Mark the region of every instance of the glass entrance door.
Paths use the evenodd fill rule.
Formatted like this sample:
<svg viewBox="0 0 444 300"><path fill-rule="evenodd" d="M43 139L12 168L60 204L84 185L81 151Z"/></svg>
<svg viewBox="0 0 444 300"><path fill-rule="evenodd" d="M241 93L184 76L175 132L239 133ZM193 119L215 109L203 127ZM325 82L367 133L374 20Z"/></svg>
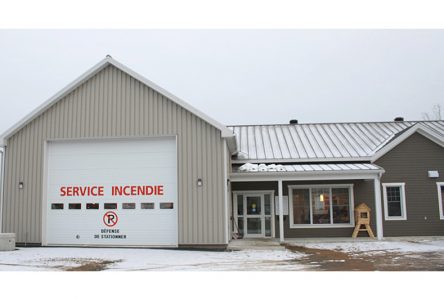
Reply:
<svg viewBox="0 0 444 300"><path fill-rule="evenodd" d="M256 193L242 193L236 194L234 198L235 216L234 220L236 220L234 228L235 232L242 236L247 238L262 237L274 237L274 217L273 219L274 210L272 192Z"/></svg>
<svg viewBox="0 0 444 300"><path fill-rule="evenodd" d="M245 208L246 214L245 216L246 220L246 237L264 237L262 228L263 222L263 195L258 196L245 196L244 201Z"/></svg>

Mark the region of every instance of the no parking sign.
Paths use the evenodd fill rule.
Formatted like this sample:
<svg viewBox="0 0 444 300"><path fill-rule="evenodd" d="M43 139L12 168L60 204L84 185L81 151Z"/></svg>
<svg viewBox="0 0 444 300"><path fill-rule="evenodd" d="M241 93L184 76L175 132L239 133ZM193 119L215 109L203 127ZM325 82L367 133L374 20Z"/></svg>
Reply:
<svg viewBox="0 0 444 300"><path fill-rule="evenodd" d="M118 221L118 217L116 213L112 211L109 211L104 214L103 219L104 224L108 227L112 227L116 225Z"/></svg>

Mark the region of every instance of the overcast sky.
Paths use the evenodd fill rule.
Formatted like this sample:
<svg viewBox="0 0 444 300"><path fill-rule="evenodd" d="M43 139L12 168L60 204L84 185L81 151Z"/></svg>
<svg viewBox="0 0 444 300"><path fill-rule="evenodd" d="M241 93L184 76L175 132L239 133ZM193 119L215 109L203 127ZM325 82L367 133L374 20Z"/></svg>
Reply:
<svg viewBox="0 0 444 300"><path fill-rule="evenodd" d="M107 54L224 124L250 124L287 123L291 118L303 122L386 121L400 115L409 120L420 120L423 112L431 112L433 105L440 104L444 107L444 30L119 30L0 30L0 134L103 58Z"/></svg>

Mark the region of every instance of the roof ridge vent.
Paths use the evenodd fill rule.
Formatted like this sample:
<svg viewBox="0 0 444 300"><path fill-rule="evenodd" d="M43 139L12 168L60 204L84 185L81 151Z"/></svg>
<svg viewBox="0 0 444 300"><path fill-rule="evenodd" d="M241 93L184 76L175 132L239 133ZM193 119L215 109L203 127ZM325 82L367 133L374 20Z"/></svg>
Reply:
<svg viewBox="0 0 444 300"><path fill-rule="evenodd" d="M403 122L404 121L404 117L395 117L394 120L396 122Z"/></svg>
<svg viewBox="0 0 444 300"><path fill-rule="evenodd" d="M298 124L298 120L294 119L291 119L289 122L289 124L294 125Z"/></svg>

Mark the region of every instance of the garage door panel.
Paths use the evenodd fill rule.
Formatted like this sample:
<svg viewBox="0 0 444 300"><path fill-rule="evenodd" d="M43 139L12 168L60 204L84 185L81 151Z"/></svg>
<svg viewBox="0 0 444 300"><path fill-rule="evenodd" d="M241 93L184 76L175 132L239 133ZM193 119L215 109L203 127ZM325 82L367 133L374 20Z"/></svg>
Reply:
<svg viewBox="0 0 444 300"><path fill-rule="evenodd" d="M76 169L54 170L50 170L53 176L48 181L49 184L59 184L63 183L66 184L85 183L97 185L105 184L112 185L144 185L148 184L146 177L147 175L142 165L141 168L120 168L118 173L115 168L109 168L90 170ZM154 167L150 169L152 173L155 173L155 176L150 176L149 180L149 184L155 184L155 185L167 182L176 182L173 178L176 174L177 170L174 168L156 168ZM125 178L122 178L121 172L126 172ZM67 178L62 181L61 183L61 178Z"/></svg>
<svg viewBox="0 0 444 300"><path fill-rule="evenodd" d="M152 138L132 140L114 140L49 142L47 149L47 168L46 225L46 245L53 245L164 246L177 246L178 241L177 182L176 138ZM148 191L156 186L162 186L162 192L143 195L137 191L138 186L143 187L149 186ZM81 195L80 188L85 192L85 187L102 187L102 194L96 195ZM117 194L112 192L112 186L118 187L129 193ZM65 196L61 191L62 187L71 189L71 194ZM106 203L117 204L115 209L105 208ZM123 203L129 203L132 209L123 209ZM168 203L165 209L161 209L161 203ZM98 207L92 206L86 206L93 203L98 203ZM151 203L143 207L150 209L142 209L142 204ZM76 193L72 193L74 187L78 188ZM131 186L136 187L134 195Z"/></svg>
<svg viewBox="0 0 444 300"><path fill-rule="evenodd" d="M93 169L101 169L104 165L108 165L108 168L123 168L136 169L142 167L154 167L158 168L167 167L175 168L175 162L168 159L176 154L173 152L156 152L154 153L133 153L95 154L82 155L82 160L77 161L76 169L84 169L88 170ZM49 170L60 170L72 168L71 160L76 159L76 156L68 156L60 155L56 157L52 155L52 162L49 166Z"/></svg>
<svg viewBox="0 0 444 300"><path fill-rule="evenodd" d="M139 141L144 140L145 144L130 143L124 144L120 141L136 141L136 139L96 139L72 140L62 140L54 142L52 149L59 152L58 155L73 154L75 155L87 153L126 153L149 152L165 152L163 151L175 152L176 143L174 135L169 137L153 137L137 139ZM82 143L88 143L90 142L97 146L93 148L85 148ZM110 143L114 144L112 148L107 147ZM168 148L165 148L165 144Z"/></svg>

